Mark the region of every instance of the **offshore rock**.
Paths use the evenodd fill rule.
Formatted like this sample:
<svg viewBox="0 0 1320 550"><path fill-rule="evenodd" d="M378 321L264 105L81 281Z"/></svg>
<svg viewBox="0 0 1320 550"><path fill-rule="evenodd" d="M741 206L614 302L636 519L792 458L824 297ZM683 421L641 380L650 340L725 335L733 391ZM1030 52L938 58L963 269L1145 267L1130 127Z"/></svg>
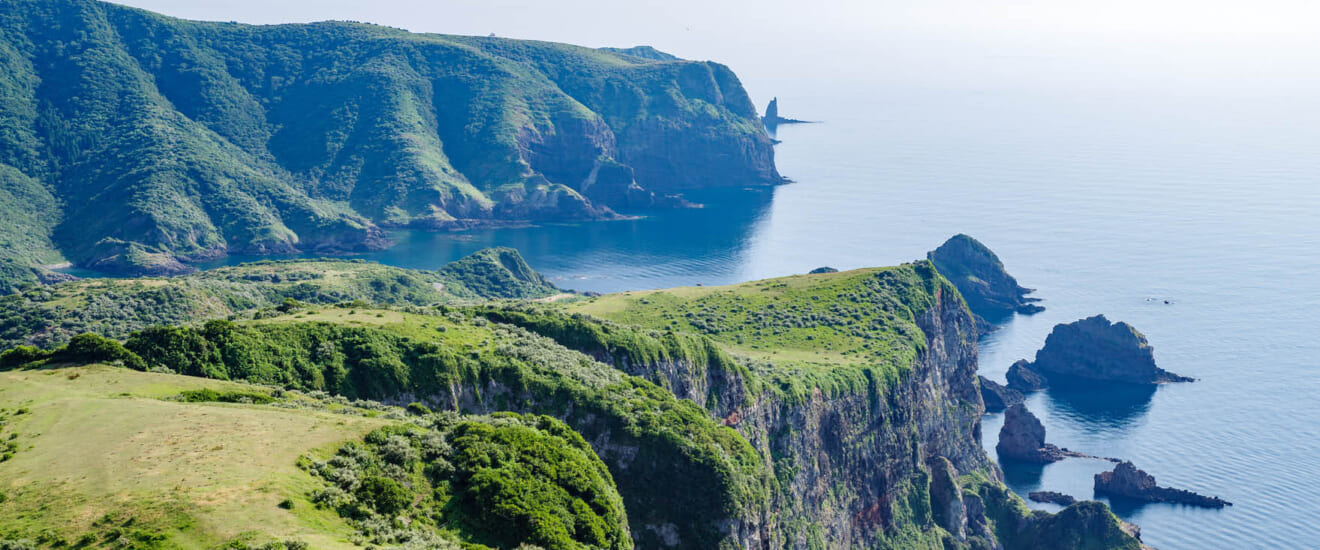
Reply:
<svg viewBox="0 0 1320 550"><path fill-rule="evenodd" d="M1035 361L1026 367L1057 385L1055 378L1116 382L1131 384L1160 384L1174 382L1190 382L1194 379L1171 373L1156 366L1152 348L1142 334L1130 325L1123 322L1112 323L1101 314L1072 323L1056 325L1047 339L1044 347L1037 352Z"/></svg>
<svg viewBox="0 0 1320 550"><path fill-rule="evenodd" d="M1007 409L1004 424L1000 432L996 449L1001 460L1014 460L1035 463L1049 463L1061 460L1068 455L1063 450L1053 445L1045 443L1046 430L1037 418L1021 403Z"/></svg>
<svg viewBox="0 0 1320 550"><path fill-rule="evenodd" d="M994 329L994 324L1015 312L1031 315L1045 309L1035 303L1040 299L1027 297L1033 290L1020 286L1015 278L1008 274L999 258L987 247L975 239L965 234L957 234L927 256L941 273L955 285L963 296L973 313L982 318L978 320L978 328L984 333Z"/></svg>
<svg viewBox="0 0 1320 550"><path fill-rule="evenodd" d="M1158 486L1154 477L1146 472L1137 468L1131 462L1125 461L1116 466L1113 471L1096 474L1094 488L1097 493L1128 498L1150 502L1158 502L1175 503L1208 508L1222 508L1232 504L1217 497L1201 495L1191 491Z"/></svg>
<svg viewBox="0 0 1320 550"><path fill-rule="evenodd" d="M999 412L1024 401L1024 396L1018 391L1004 386L986 378L978 375L980 386L980 392L987 412Z"/></svg>
<svg viewBox="0 0 1320 550"><path fill-rule="evenodd" d="M1077 502L1077 499L1069 495L1052 491L1037 491L1030 492L1028 496L1030 500L1043 503L1050 503L1067 506Z"/></svg>
<svg viewBox="0 0 1320 550"><path fill-rule="evenodd" d="M1021 392L1039 391L1048 387L1048 382L1042 375L1031 369L1031 364L1025 360L1019 360L1011 366L1006 375L1009 388Z"/></svg>
<svg viewBox="0 0 1320 550"><path fill-rule="evenodd" d="M826 266L811 270L808 274L821 274L834 273L838 272L838 269Z"/></svg>

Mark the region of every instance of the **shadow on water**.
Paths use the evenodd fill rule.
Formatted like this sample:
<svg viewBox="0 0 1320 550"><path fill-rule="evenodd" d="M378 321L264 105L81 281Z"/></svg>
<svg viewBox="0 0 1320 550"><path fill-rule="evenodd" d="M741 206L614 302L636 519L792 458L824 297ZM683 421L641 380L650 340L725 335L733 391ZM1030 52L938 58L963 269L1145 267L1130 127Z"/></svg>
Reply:
<svg viewBox="0 0 1320 550"><path fill-rule="evenodd" d="M999 463L1004 475L1006 484L1024 494L1029 491L1039 489L1046 465L1012 460L1005 460L1000 458Z"/></svg>
<svg viewBox="0 0 1320 550"><path fill-rule="evenodd" d="M1156 387L1152 385L1136 385L1074 380L1061 382L1052 377L1051 386L1046 392L1052 408L1080 424L1108 428L1127 428L1148 412Z"/></svg>

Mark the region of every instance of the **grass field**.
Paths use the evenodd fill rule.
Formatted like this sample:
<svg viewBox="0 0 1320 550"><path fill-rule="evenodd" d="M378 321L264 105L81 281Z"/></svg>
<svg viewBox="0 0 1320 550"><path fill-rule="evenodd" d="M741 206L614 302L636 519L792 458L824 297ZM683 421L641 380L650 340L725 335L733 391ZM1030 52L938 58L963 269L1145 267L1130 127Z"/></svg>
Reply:
<svg viewBox="0 0 1320 550"><path fill-rule="evenodd" d="M162 547L211 548L237 539L256 543L290 539L306 541L312 548L350 548L351 528L332 511L316 510L305 498L318 482L296 466L298 456L328 454L347 440L359 438L385 421L362 417L252 405L165 401L187 389L263 391L255 386L102 366L83 367L0 372L0 406L7 421L0 436L15 434L19 449L10 460L0 463L0 490L7 498L0 505L0 533L7 537L76 544L80 538L87 547L109 546L113 541L150 541L164 534ZM279 506L286 498L294 504L289 510Z"/></svg>

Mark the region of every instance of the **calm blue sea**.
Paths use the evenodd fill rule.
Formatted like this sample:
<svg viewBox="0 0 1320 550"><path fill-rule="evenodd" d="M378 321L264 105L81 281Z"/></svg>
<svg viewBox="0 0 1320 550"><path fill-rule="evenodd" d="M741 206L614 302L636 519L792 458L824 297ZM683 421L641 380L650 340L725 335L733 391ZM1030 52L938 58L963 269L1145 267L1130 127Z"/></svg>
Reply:
<svg viewBox="0 0 1320 550"><path fill-rule="evenodd" d="M730 191L693 196L707 204L703 209L658 212L642 220L483 231L459 235L400 233L398 246L366 257L402 267L432 268L488 245L514 246L561 287L598 291L725 283L797 273L826 265L844 269L916 260L958 231L973 235L996 251L1014 276L1044 299L1045 313L1014 319L980 343L981 371L997 381L1015 359L1032 357L1054 325L1099 313L1131 323L1148 336L1162 368L1201 380L1132 394L1077 397L1036 394L1028 402L1055 444L1084 452L1130 459L1165 484L1223 497L1236 505L1219 511L1164 505L1113 504L1117 514L1142 526L1145 542L1163 549L1320 547L1320 252L1320 109L1307 109L1297 100L1238 92L1153 95L1120 89L1084 95L938 86L843 87L826 93L816 83L783 81L778 89L782 114L826 122L779 128L778 165L795 183L771 189ZM1046 467L1006 469L1007 481L1019 493L1045 488L1092 499L1092 477L1109 463L1072 459ZM1001 417L985 418L986 447L992 455Z"/></svg>

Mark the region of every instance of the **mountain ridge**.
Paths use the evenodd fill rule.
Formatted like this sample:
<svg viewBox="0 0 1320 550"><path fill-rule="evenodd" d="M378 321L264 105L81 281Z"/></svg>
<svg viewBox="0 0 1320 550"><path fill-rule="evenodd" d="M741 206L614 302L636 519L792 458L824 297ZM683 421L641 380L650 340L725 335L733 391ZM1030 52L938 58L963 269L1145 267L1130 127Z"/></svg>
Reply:
<svg viewBox="0 0 1320 550"><path fill-rule="evenodd" d="M770 185L779 182L770 142L749 97L732 71L718 63L680 60L650 49L607 50L535 41L425 34L361 23L331 22L263 26L187 21L94 0L16 0L0 6L0 154L0 207L20 215L0 227L0 238L8 242L5 291L40 282L43 266L68 261L79 267L125 276L191 272L190 262L236 253L345 252L389 247L386 230L395 227L459 230L482 225L617 218L617 211L681 204L672 194L710 186Z"/></svg>

